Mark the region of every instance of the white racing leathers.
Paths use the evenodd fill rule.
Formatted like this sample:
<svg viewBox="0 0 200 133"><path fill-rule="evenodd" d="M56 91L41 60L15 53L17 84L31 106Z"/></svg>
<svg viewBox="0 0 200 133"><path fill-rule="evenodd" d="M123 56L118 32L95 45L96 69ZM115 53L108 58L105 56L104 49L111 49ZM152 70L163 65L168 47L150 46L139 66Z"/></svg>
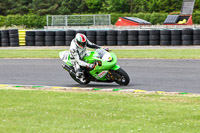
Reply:
<svg viewBox="0 0 200 133"><path fill-rule="evenodd" d="M84 61L83 62L83 57L87 55L86 47L82 49L83 48L78 47L76 44L75 39L73 39L70 46L70 52L71 62L74 68L76 73L78 72L82 72L80 66L85 67L89 66L89 63L88 63ZM90 48L95 49L101 48L100 46L96 45L93 43L92 43L88 40L87 39L87 44L86 46Z"/></svg>

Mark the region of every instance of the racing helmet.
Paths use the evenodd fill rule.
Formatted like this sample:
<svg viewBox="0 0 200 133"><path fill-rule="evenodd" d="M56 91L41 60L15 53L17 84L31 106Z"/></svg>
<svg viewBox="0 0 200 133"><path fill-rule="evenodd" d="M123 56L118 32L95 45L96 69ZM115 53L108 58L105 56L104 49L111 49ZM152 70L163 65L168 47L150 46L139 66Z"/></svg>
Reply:
<svg viewBox="0 0 200 133"><path fill-rule="evenodd" d="M87 43L87 39L85 35L80 33L77 33L75 37L75 41L77 46L83 49L84 49Z"/></svg>

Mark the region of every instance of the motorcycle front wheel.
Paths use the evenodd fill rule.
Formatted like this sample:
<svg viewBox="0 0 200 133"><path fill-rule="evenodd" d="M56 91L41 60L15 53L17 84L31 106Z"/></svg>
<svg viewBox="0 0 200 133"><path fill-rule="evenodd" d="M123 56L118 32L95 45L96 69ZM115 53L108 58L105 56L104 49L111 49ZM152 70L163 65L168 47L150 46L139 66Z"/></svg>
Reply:
<svg viewBox="0 0 200 133"><path fill-rule="evenodd" d="M116 75L115 82L120 85L124 85L124 86L129 84L130 80L130 79L127 73L121 68L119 68L119 69L115 71Z"/></svg>

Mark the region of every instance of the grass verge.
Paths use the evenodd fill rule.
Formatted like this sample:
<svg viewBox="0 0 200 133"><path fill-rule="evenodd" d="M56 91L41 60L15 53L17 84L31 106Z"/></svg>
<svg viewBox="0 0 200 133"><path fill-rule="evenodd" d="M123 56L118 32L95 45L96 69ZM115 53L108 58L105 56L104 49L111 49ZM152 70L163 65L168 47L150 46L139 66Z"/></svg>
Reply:
<svg viewBox="0 0 200 133"><path fill-rule="evenodd" d="M3 133L16 132L27 132L31 133L40 132L46 133L53 132L100 132L161 132L170 133L174 132L179 133L185 132L190 133L199 132L200 128L200 97L173 96L146 94L120 93L106 93L84 92L59 92L35 90L0 90L0 131Z"/></svg>
<svg viewBox="0 0 200 133"><path fill-rule="evenodd" d="M111 50L116 54L118 58L124 58L147 59L145 58L150 59L200 59L200 49L137 49L123 50L119 50L113 49L115 50ZM59 53L60 51L64 51L64 49L16 49L18 50L13 49L3 50L1 48L0 53L0 58L59 58L58 52Z"/></svg>

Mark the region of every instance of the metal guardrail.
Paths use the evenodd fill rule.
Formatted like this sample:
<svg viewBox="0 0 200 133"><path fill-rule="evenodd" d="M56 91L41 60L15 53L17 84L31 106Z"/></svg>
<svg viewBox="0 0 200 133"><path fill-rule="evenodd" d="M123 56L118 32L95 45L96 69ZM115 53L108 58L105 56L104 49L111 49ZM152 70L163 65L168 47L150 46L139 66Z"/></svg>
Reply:
<svg viewBox="0 0 200 133"><path fill-rule="evenodd" d="M47 26L90 26L107 25L111 25L111 16L110 14L108 15L47 15Z"/></svg>

